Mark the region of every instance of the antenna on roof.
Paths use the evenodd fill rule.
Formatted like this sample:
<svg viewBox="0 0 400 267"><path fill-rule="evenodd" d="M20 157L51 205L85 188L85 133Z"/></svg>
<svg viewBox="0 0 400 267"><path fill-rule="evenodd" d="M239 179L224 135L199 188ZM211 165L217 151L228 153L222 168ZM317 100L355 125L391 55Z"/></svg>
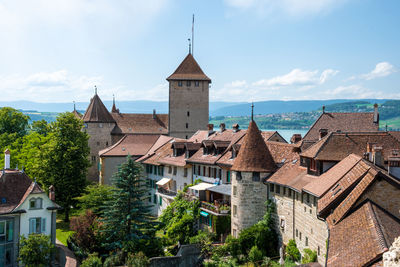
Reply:
<svg viewBox="0 0 400 267"><path fill-rule="evenodd" d="M192 55L194 55L194 15L193 13L192 26Z"/></svg>
<svg viewBox="0 0 400 267"><path fill-rule="evenodd" d="M191 40L192 39L188 38L189 48L189 54L191 54Z"/></svg>
<svg viewBox="0 0 400 267"><path fill-rule="evenodd" d="M95 90L95 94L97 95L97 86L96 85L94 86Z"/></svg>
<svg viewBox="0 0 400 267"><path fill-rule="evenodd" d="M254 105L253 101L252 103L251 108L251 121L253 121Z"/></svg>

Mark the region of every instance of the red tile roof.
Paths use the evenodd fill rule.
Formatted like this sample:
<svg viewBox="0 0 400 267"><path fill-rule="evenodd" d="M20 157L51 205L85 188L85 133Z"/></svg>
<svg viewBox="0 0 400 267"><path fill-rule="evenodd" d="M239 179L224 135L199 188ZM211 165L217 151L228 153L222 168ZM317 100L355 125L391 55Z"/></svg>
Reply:
<svg viewBox="0 0 400 267"><path fill-rule="evenodd" d="M150 149L160 136L159 135L143 134L129 134L120 139L116 144L105 149L100 151L99 154L102 157L124 157L129 155L134 156L142 156L146 154L149 149Z"/></svg>
<svg viewBox="0 0 400 267"><path fill-rule="evenodd" d="M240 151L238 155L235 159L233 165L231 169L235 171L260 172L265 172L270 173L275 171L276 167L275 163L267 146L255 122L251 121L249 125L248 129L241 145Z"/></svg>
<svg viewBox="0 0 400 267"><path fill-rule="evenodd" d="M116 135L133 134L131 133L140 134L168 134L168 114L156 114L156 118L153 118L153 114L140 114L118 113L113 113L111 114L116 123L117 123L116 127L112 130L112 134Z"/></svg>
<svg viewBox="0 0 400 267"><path fill-rule="evenodd" d="M370 133L330 133L322 139L311 146L302 153L301 156L311 158L318 160L333 161L339 161L346 157L352 153L362 156L367 152L367 144L374 144L382 148L383 157L386 161L391 154L393 149L400 149L400 142L390 134L386 132L372 132Z"/></svg>
<svg viewBox="0 0 400 267"><path fill-rule="evenodd" d="M88 107L82 119L85 122L89 122L110 123L115 123L115 121L97 94L95 94L93 98L92 98Z"/></svg>
<svg viewBox="0 0 400 267"><path fill-rule="evenodd" d="M10 170L9 169L0 171L0 214L5 214L10 213L22 203L26 198L33 190L37 193L43 192L41 188L28 177L25 173L18 170ZM3 204L3 197L5 202Z"/></svg>
<svg viewBox="0 0 400 267"><path fill-rule="evenodd" d="M325 129L329 132L335 132L339 131L346 132L375 132L379 130L379 125L376 123L374 123L374 113L322 113L320 117L316 120L304 137L303 139L306 141L319 141L319 129Z"/></svg>
<svg viewBox="0 0 400 267"><path fill-rule="evenodd" d="M327 266L331 267L354 266L369 266L381 261L383 252L387 251L390 246L396 237L400 235L400 221L395 217L371 201L366 201L338 224L330 229L328 251Z"/></svg>
<svg viewBox="0 0 400 267"><path fill-rule="evenodd" d="M390 134L394 137L400 142L400 131L389 131L389 135Z"/></svg>
<svg viewBox="0 0 400 267"><path fill-rule="evenodd" d="M211 79L205 75L201 68L196 61L193 56L189 53L178 67L173 74L168 77L167 80L202 80L211 82Z"/></svg>
<svg viewBox="0 0 400 267"><path fill-rule="evenodd" d="M145 155L144 155L135 161L140 162L141 162L148 158L149 157L155 154L156 151L165 144L172 140L174 138L167 136L161 135L146 153Z"/></svg>

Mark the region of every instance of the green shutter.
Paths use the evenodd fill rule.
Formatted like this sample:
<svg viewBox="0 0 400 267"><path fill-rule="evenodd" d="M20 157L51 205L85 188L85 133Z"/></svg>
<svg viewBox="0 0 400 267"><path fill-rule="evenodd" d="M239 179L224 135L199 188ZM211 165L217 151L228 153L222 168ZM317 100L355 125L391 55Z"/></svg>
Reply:
<svg viewBox="0 0 400 267"><path fill-rule="evenodd" d="M230 183L230 171L227 171L227 183Z"/></svg>
<svg viewBox="0 0 400 267"><path fill-rule="evenodd" d="M29 220L29 234L30 234L34 233L35 225L36 221L37 220L32 218L30 219Z"/></svg>
<svg viewBox="0 0 400 267"><path fill-rule="evenodd" d="M160 195L159 200L159 205L162 206L162 197Z"/></svg>
<svg viewBox="0 0 400 267"><path fill-rule="evenodd" d="M41 218L41 233L45 233L46 231L46 218Z"/></svg>

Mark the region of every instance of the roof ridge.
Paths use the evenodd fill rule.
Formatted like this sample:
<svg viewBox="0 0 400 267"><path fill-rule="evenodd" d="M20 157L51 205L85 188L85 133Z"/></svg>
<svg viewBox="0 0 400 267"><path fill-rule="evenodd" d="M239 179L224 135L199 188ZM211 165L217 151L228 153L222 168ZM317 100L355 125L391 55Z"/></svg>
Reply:
<svg viewBox="0 0 400 267"><path fill-rule="evenodd" d="M380 222L378 219L370 201L367 202L367 207L370 211L372 221L374 225L375 232L377 236L378 242L381 247L382 250L388 249L389 248L383 233L383 231L379 222Z"/></svg>

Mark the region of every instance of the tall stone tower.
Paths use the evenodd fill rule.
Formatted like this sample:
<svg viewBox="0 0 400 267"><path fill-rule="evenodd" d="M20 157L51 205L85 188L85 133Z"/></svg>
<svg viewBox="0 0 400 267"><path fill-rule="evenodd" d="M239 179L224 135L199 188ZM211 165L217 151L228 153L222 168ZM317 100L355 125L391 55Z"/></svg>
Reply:
<svg viewBox="0 0 400 267"><path fill-rule="evenodd" d="M232 209L231 214L231 233L235 238L244 229L249 227L261 220L266 210L265 203L268 199L267 194L268 188L263 182L265 178L271 175L276 169L276 165L267 147L255 122L252 120L249 125L248 129L240 148L239 153L232 166L232 188L231 205Z"/></svg>
<svg viewBox="0 0 400 267"><path fill-rule="evenodd" d="M107 109L99 97L96 92L94 96L91 100L89 105L85 113L82 118L84 125L84 130L89 136L90 157L91 165L88 170L88 175L87 177L89 181L98 182L99 180L99 170L100 166L99 151L107 147L111 146L112 142L111 137L111 132L114 128L116 126L116 122Z"/></svg>
<svg viewBox="0 0 400 267"><path fill-rule="evenodd" d="M206 130L209 119L209 86L211 82L210 78L206 76L196 61L191 53L189 53L172 75L167 78L169 85L169 135L174 137L183 138L189 138L198 130Z"/></svg>

